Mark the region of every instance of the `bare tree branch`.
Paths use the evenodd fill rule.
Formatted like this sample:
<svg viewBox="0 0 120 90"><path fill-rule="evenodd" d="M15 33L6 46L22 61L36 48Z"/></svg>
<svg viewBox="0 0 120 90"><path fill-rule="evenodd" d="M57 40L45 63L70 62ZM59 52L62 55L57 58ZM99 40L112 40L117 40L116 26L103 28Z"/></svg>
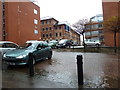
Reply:
<svg viewBox="0 0 120 90"><path fill-rule="evenodd" d="M87 22L88 24L88 19L86 18L82 18L84 19L78 20L78 22L76 22L76 23L72 25L75 29L75 30L81 34L85 33L84 32L84 30L85 26L84 26Z"/></svg>

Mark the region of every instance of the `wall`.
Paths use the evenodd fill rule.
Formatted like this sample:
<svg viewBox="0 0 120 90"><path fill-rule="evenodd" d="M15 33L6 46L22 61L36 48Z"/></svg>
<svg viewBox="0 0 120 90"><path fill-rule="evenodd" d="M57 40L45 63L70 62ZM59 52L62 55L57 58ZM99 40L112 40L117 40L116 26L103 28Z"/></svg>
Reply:
<svg viewBox="0 0 120 90"><path fill-rule="evenodd" d="M49 19L41 20L41 35L43 36L43 33L45 37L43 37L42 38L43 41L57 40L60 41L62 39L71 39L75 41L76 42L80 43L80 35L73 30L70 30L69 33L66 29L65 31L66 24L62 23L63 24L58 23L58 21L56 21L56 20L52 18L53 19ZM51 23L47 23L46 25L46 22L50 22L51 20ZM50 34L51 32L52 36L51 38ZM48 37L46 37L46 34L48 34ZM53 28L50 30L49 27ZM45 29L48 28L48 30ZM43 29L44 27L44 31ZM60 34L61 32L61 36ZM57 37L56 35L57 33Z"/></svg>
<svg viewBox="0 0 120 90"><path fill-rule="evenodd" d="M2 2L0 0L0 42L2 39Z"/></svg>
<svg viewBox="0 0 120 90"><path fill-rule="evenodd" d="M28 40L40 40L41 33L40 30L40 8L36 5L30 2L6 2L5 5L5 19L6 17L5 24L6 35L6 40L12 41L18 44L22 44L26 42ZM37 19L38 20L38 24L34 24L34 19ZM34 10L35 8L38 12L38 14L36 14L38 15L34 14ZM35 35L34 30L38 30L38 34L36 34Z"/></svg>
<svg viewBox="0 0 120 90"><path fill-rule="evenodd" d="M120 4L120 3L116 1L117 2L102 2L103 6L103 11L104 21L107 20L113 16L118 16L118 12L120 9L118 9L118 7ZM105 45L108 46L114 46L114 33L109 31L105 31L104 35L105 41ZM117 33L117 46L120 46L120 41L119 43L118 37L120 34L120 33Z"/></svg>

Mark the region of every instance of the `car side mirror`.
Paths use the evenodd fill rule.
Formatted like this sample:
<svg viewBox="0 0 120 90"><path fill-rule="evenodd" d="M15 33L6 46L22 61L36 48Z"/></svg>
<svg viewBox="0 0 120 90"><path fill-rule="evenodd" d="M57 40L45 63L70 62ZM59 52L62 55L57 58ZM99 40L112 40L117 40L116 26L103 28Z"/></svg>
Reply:
<svg viewBox="0 0 120 90"><path fill-rule="evenodd" d="M43 48L40 47L38 48L37 49L37 50L41 50Z"/></svg>

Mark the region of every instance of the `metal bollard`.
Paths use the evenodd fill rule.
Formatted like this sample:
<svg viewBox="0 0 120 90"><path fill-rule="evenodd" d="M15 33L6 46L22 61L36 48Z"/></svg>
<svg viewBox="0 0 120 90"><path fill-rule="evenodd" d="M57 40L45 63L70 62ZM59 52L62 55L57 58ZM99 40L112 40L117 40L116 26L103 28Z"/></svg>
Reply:
<svg viewBox="0 0 120 90"><path fill-rule="evenodd" d="M29 66L29 74L31 77L34 76L34 71L33 58L33 54L31 53L29 53L29 62L28 60Z"/></svg>
<svg viewBox="0 0 120 90"><path fill-rule="evenodd" d="M83 59L82 55L77 55L77 65L78 77L78 85L83 85L83 63L82 59Z"/></svg>

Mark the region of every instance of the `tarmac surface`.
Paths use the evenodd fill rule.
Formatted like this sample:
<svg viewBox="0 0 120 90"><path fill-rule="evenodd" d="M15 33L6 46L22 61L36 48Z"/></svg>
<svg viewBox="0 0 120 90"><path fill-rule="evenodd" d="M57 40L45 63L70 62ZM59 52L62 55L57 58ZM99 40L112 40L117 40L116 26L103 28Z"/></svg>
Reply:
<svg viewBox="0 0 120 90"><path fill-rule="evenodd" d="M46 60L48 59L38 62L34 67L35 73L34 77L30 77L29 74L29 70L27 66L8 66L4 64L2 66L2 87L5 88L78 88L79 86L78 85L77 66L77 61L76 56L78 55L82 55L83 57L83 67L84 85L82 86L80 86L80 88L119 88L119 84L118 79L120 78L118 74L119 62L118 61L118 55L116 54L98 53L93 53L75 52L71 52L64 50L60 51L54 50L53 52L53 56L51 60Z"/></svg>

